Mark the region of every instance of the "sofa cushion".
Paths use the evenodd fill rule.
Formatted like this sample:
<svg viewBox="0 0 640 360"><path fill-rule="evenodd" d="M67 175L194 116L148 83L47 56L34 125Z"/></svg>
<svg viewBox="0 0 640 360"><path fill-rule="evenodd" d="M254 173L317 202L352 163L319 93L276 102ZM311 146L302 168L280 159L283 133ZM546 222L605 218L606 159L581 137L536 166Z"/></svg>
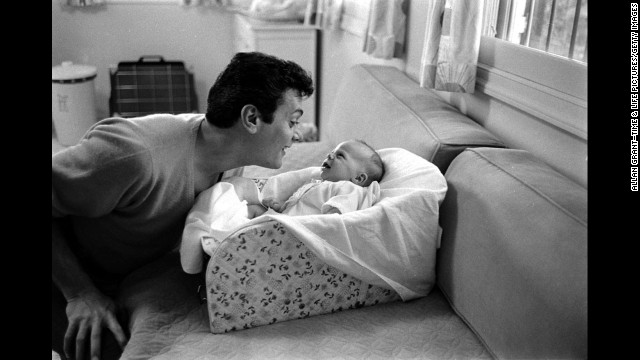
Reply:
<svg viewBox="0 0 640 360"><path fill-rule="evenodd" d="M522 150L479 148L465 150L453 161L445 174L449 189L441 208L442 243L437 258L437 282L455 310L474 330L497 358L587 358L587 191Z"/></svg>
<svg viewBox="0 0 640 360"><path fill-rule="evenodd" d="M359 64L352 67L348 70L336 94L331 114L320 126L320 139L333 144L352 138L362 139L375 148L402 147L434 163L444 173L454 157L467 147L504 147L503 143L481 126L444 101L433 91L423 88L395 67Z"/></svg>

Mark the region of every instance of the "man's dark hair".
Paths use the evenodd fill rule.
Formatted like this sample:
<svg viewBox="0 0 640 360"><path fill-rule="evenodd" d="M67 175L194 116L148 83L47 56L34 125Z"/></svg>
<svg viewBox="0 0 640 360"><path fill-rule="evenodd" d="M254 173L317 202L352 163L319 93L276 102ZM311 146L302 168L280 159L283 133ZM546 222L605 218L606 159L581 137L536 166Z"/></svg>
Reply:
<svg viewBox="0 0 640 360"><path fill-rule="evenodd" d="M248 104L256 106L266 123L271 123L273 120L272 116L277 107L282 103L284 93L290 89L296 91L299 97L304 98L311 96L314 91L313 82L309 73L293 61L283 60L273 56L258 52L241 52L236 54L223 72L219 74L214 84L209 90L206 115L207 121L220 128L228 128L234 125L240 115L242 107Z"/></svg>

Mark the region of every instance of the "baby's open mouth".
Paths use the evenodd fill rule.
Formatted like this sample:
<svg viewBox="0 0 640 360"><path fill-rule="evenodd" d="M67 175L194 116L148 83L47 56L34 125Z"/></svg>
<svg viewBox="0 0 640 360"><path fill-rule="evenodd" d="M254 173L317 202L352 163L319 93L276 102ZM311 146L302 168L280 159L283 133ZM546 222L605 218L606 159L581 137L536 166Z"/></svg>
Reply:
<svg viewBox="0 0 640 360"><path fill-rule="evenodd" d="M322 166L320 167L323 169L330 169L331 167L327 162L323 162Z"/></svg>

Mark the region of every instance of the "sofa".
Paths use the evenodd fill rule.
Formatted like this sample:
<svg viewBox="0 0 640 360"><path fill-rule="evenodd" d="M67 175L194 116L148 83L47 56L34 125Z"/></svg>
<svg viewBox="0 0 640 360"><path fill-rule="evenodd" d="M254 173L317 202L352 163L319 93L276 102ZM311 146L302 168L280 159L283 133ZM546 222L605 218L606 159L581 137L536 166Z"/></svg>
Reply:
<svg viewBox="0 0 640 360"><path fill-rule="evenodd" d="M433 267L435 282L424 296L404 301L394 292L327 265L290 235L286 240L303 256L315 257L313 261L330 279L352 279L344 296L312 314L302 311L295 316L214 331L212 307L219 310L221 300L229 308L241 303L244 309L253 307L242 286L220 274L220 257L235 257L253 231L240 231L225 242L227 249L208 259L203 275L184 274L175 252L129 276L117 299L127 314L130 339L122 359L267 359L271 358L314 359L492 359L587 359L587 190L521 149L509 149L500 139L392 66L359 64L349 69L341 82L331 113L324 116L319 129L319 141L296 143L288 152L281 169L266 169L254 166L244 168L244 176L260 180L318 165L340 141L359 137L376 149L404 149L436 166L446 180L447 192L440 204L437 222L442 229ZM290 305L298 297L312 295L284 291L278 300ZM224 299L214 290L226 282L239 291L230 291ZM222 315L225 320L238 322L237 318ZM269 222L276 229L281 229L276 221Z"/></svg>

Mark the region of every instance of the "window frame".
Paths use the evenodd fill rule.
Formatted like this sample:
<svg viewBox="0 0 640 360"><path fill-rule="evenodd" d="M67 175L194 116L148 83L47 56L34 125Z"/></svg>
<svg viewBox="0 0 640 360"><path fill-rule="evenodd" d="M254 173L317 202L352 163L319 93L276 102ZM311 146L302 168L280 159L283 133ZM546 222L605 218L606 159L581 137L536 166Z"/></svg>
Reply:
<svg viewBox="0 0 640 360"><path fill-rule="evenodd" d="M479 52L476 88L482 92L556 126L587 141L588 136L587 121L588 96L587 92L588 64L579 60L575 60L548 52L500 39L501 35L505 33L508 21L507 16L511 2L502 0L485 0L483 30Z"/></svg>
<svg viewBox="0 0 640 360"><path fill-rule="evenodd" d="M587 90L588 65L581 62L488 36L482 36L479 51L476 89L486 94L550 123L583 139L588 140L587 118Z"/></svg>
<svg viewBox="0 0 640 360"><path fill-rule="evenodd" d="M490 8L495 7L495 16L490 23L486 22L482 24L494 24L496 37L502 39L508 38L512 29L510 25L515 19L513 12L513 2L516 0L487 0L485 3L485 12ZM580 16L582 9L582 4L583 0L576 0L576 7L573 20L569 46L567 50L569 54L560 56L582 62L587 62L580 59L576 59L574 55ZM557 5L556 0L553 0L549 23L547 26L546 45L546 49L541 51L549 52L550 41L554 22L554 10ZM525 43L521 46L529 47L530 36L532 28L533 9L530 9L527 16L526 29L526 37L520 41ZM534 7L537 0L524 0L529 2L529 6ZM484 35L488 35L485 28ZM584 56L586 57L586 47Z"/></svg>

